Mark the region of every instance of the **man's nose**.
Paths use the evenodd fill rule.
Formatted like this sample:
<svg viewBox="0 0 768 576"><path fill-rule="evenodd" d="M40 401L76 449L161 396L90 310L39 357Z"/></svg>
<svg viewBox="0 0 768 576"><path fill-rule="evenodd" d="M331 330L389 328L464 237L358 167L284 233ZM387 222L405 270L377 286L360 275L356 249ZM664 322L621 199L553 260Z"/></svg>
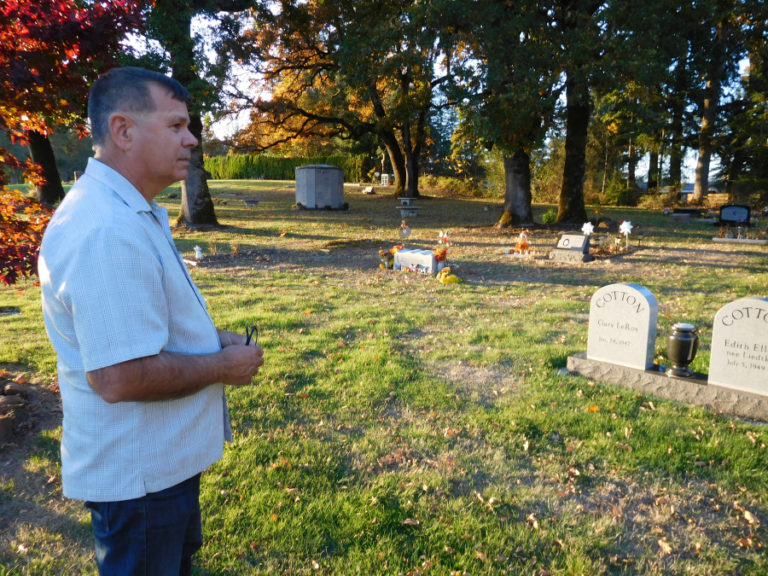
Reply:
<svg viewBox="0 0 768 576"><path fill-rule="evenodd" d="M186 133L185 138L183 142L185 147L189 148L193 148L197 146L198 142L197 138L193 135L189 129L186 129Z"/></svg>

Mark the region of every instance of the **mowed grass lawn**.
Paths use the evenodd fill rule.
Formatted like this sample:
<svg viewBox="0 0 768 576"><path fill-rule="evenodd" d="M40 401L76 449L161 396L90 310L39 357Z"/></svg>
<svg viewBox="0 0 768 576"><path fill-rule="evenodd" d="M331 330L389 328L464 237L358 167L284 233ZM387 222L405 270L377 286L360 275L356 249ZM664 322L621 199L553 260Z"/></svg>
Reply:
<svg viewBox="0 0 768 576"><path fill-rule="evenodd" d="M630 253L585 264L555 264L546 259L559 231L540 226L528 230L536 255L528 260L505 254L519 232L492 228L501 211L499 200L430 196L418 201L423 213L411 220L407 246L435 248L440 230L449 230L448 264L463 282L443 285L432 277L378 269L378 250L400 243L397 200L382 188L372 197L351 186L344 192L349 211L295 211L292 182L211 182L220 230L175 230L176 245L190 259L198 245L205 255L191 270L219 327L237 330L256 323L267 361L251 387L227 390L235 438L220 461L203 475L204 546L196 558L197 575L293 574L306 575L610 575L618 574L767 575L768 431L763 423L746 421L564 373L567 356L586 350L590 297L601 285L630 281L647 287L659 300L658 360L664 364L665 339L675 321L699 325L702 346L692 368L707 373L712 321L719 306L742 296L768 296L768 252L764 246L713 244L716 227L706 222L677 223L661 213L623 208L602 211L614 221L631 220ZM60 428L55 425L0 450L0 574L94 574L89 520L80 503L62 498L58 449ZM37 388L55 385L55 357L45 337L39 305L39 288L29 283L0 290L0 307L18 307L20 314L1 317L0 366L10 377L24 373ZM175 218L179 205L178 190L168 190L159 200ZM244 199L260 199L258 208L245 207ZM548 206L535 206L538 222Z"/></svg>

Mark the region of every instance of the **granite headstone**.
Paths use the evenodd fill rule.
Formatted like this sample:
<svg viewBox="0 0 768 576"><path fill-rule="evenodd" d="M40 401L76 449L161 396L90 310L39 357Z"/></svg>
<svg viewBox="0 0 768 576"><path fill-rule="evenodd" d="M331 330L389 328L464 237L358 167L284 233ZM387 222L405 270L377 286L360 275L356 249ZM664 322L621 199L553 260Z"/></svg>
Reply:
<svg viewBox="0 0 768 576"><path fill-rule="evenodd" d="M720 207L719 221L718 225L733 225L750 226L750 209L748 206L736 204L728 204Z"/></svg>
<svg viewBox="0 0 768 576"><path fill-rule="evenodd" d="M576 233L565 233L560 235L556 247L550 252L549 259L560 262L589 262L595 258L589 253L590 243L590 236Z"/></svg>
<svg viewBox="0 0 768 576"><path fill-rule="evenodd" d="M587 358L639 369L646 370L653 367L657 329L658 303L652 293L642 286L630 283L619 283L601 287L591 298L588 335Z"/></svg>
<svg viewBox="0 0 768 576"><path fill-rule="evenodd" d="M749 297L733 301L725 305L716 313L713 326L708 383L768 396L768 298Z"/></svg>

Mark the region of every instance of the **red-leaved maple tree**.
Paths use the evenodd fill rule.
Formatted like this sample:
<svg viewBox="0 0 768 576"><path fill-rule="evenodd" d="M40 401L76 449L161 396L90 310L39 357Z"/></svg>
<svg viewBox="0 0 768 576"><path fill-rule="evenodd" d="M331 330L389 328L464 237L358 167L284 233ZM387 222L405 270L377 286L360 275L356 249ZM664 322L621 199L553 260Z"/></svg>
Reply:
<svg viewBox="0 0 768 576"><path fill-rule="evenodd" d="M89 86L101 71L115 65L121 42L128 32L140 30L144 20L144 10L153 3L149 0L115 0L85 3L74 0L3 0L0 4L0 129L6 132L14 142L29 146L32 136L42 136L45 142L56 126L65 125L83 133L85 129L86 105ZM27 161L22 162L0 147L0 282L13 285L20 276L34 274L39 244L49 211L23 195L6 189L5 169L22 167L28 180L39 186L47 174L59 174Z"/></svg>
<svg viewBox="0 0 768 576"><path fill-rule="evenodd" d="M29 277L37 274L37 263L40 244L43 234L52 214L52 210L28 197L17 190L5 190L0 205L0 235L2 239L0 246L0 283L7 285L14 285L21 276Z"/></svg>

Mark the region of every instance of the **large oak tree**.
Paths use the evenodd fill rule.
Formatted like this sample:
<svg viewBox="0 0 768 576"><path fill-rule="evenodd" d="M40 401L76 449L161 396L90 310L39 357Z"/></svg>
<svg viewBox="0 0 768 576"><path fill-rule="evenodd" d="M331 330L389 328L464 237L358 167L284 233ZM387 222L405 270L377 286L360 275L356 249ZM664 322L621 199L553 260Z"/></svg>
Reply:
<svg viewBox="0 0 768 576"><path fill-rule="evenodd" d="M395 174L395 191L397 195L418 196L419 160L428 137L430 114L435 105L435 89L447 76L437 33L437 15L431 2L405 3L393 0L343 0L335 2L283 0L267 3L256 16L253 29L246 32L239 41L240 59L253 65L262 82L260 89L269 95L249 99L254 107L251 128L241 135L240 143L262 149L289 139L309 135L334 136L357 139L373 133L386 150ZM438 62L444 66L438 73Z"/></svg>

